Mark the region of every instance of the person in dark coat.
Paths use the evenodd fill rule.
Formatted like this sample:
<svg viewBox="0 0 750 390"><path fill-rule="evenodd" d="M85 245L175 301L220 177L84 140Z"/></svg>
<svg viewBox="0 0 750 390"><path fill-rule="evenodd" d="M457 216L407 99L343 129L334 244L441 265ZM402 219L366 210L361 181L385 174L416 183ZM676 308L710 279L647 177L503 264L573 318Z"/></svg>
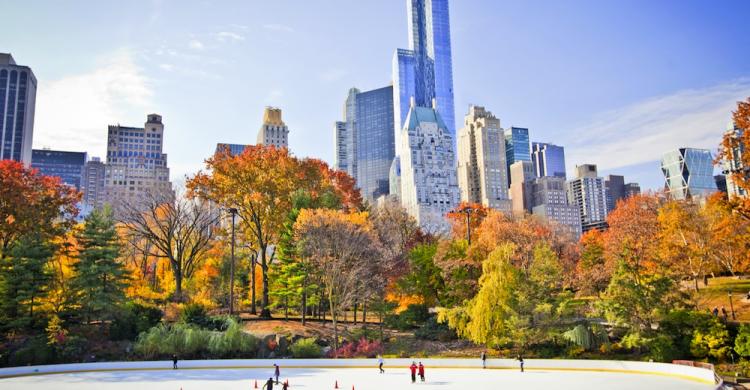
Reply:
<svg viewBox="0 0 750 390"><path fill-rule="evenodd" d="M411 379L412 383L415 383L416 381L417 365L413 362L411 366L410 365Z"/></svg>
<svg viewBox="0 0 750 390"><path fill-rule="evenodd" d="M484 350L481 354L482 365L483 369L486 368L486 353Z"/></svg>
<svg viewBox="0 0 750 390"><path fill-rule="evenodd" d="M173 365L173 369L177 369L178 358L176 354L173 354L172 357Z"/></svg>
<svg viewBox="0 0 750 390"><path fill-rule="evenodd" d="M280 367L276 364L274 364L275 369L274 374L274 375L276 379L276 384L279 384L280 371Z"/></svg>
<svg viewBox="0 0 750 390"><path fill-rule="evenodd" d="M524 372L524 361L523 357L519 354L517 357L518 362L519 360L520 367L520 371L523 372Z"/></svg>
<svg viewBox="0 0 750 390"><path fill-rule="evenodd" d="M425 380L425 369L423 364L421 363L423 362L419 362L418 368L418 372L421 380L423 383Z"/></svg>
<svg viewBox="0 0 750 390"><path fill-rule="evenodd" d="M264 385L262 389L273 390L274 382L272 377L271 378L270 377Z"/></svg>

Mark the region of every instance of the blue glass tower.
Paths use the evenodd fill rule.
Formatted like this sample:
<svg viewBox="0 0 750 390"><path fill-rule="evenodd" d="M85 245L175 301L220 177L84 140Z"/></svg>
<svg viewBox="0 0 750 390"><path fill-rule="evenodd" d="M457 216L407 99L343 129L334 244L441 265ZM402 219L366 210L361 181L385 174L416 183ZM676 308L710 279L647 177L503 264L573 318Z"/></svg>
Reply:
<svg viewBox="0 0 750 390"><path fill-rule="evenodd" d="M510 179L510 166L517 161L525 161L532 162L531 155L528 128L512 127L505 130L506 161L508 172L508 176Z"/></svg>
<svg viewBox="0 0 750 390"><path fill-rule="evenodd" d="M532 150L531 155L537 177L553 176L565 178L566 175L564 149L563 147L547 143L540 143L534 142L532 145Z"/></svg>
<svg viewBox="0 0 750 390"><path fill-rule="evenodd" d="M42 175L59 177L63 183L80 190L82 185L82 175L87 158L87 153L83 152L75 152L59 151L44 149L32 149L32 156L31 167L39 170Z"/></svg>
<svg viewBox="0 0 750 390"><path fill-rule="evenodd" d="M393 61L393 77L394 123L396 135L402 129L410 106L410 100L413 98L417 107L432 107L432 100L436 99L437 109L455 141L455 118L453 92L452 63L448 0L407 0L407 6L409 41L409 50L397 49Z"/></svg>
<svg viewBox="0 0 750 390"><path fill-rule="evenodd" d="M665 188L672 199L681 200L699 198L703 198L718 190L713 175L713 159L709 150L692 148L681 148L664 154L661 161L661 166L665 179Z"/></svg>

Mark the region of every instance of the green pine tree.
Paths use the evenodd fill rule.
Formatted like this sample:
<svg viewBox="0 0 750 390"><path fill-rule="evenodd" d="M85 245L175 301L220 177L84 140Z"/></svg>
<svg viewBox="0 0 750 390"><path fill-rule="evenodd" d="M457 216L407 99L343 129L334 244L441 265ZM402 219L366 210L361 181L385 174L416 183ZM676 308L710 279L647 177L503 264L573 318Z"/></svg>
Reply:
<svg viewBox="0 0 750 390"><path fill-rule="evenodd" d="M5 328L11 328L15 329L33 327L41 316L38 309L47 293L51 276L50 271L47 266L48 262L54 253L54 246L39 234L33 234L22 238L14 244L8 257L2 259L2 266L0 270L0 324Z"/></svg>
<svg viewBox="0 0 750 390"><path fill-rule="evenodd" d="M86 218L83 230L77 237L80 246L79 255L79 261L75 266L76 273L72 282L73 287L77 294L78 301L86 321L110 319L118 305L123 301L125 296L124 291L130 276L123 264L118 261L121 247L110 207L99 210L95 210Z"/></svg>

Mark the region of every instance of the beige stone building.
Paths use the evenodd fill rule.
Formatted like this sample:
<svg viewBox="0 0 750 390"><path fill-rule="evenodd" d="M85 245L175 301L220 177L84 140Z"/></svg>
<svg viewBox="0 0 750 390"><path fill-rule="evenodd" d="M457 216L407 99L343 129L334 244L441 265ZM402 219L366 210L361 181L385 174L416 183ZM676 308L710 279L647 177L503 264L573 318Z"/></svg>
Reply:
<svg viewBox="0 0 750 390"><path fill-rule="evenodd" d="M288 148L288 128L282 119L282 111L280 108L270 107L265 107L263 118L263 123L258 133L257 140L257 145L272 145L278 148Z"/></svg>

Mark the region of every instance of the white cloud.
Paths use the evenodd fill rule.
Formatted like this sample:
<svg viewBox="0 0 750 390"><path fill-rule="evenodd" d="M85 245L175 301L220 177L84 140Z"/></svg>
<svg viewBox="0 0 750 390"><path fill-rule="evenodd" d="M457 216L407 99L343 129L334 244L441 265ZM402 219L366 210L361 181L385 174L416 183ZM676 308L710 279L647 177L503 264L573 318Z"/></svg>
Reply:
<svg viewBox="0 0 750 390"><path fill-rule="evenodd" d="M271 24L264 24L262 27L265 29L277 32L284 32L291 33L295 31L292 27L287 25L274 23L269 23Z"/></svg>
<svg viewBox="0 0 750 390"><path fill-rule="evenodd" d="M215 34L217 40L221 42L230 41L244 41L245 37L244 36L237 33L231 32L223 31Z"/></svg>
<svg viewBox="0 0 750 390"><path fill-rule="evenodd" d="M148 80L134 62L133 53L125 48L105 56L99 63L97 68L87 73L72 75L56 80L39 80L35 115L34 148L49 147L54 149L89 152L90 155L104 157L106 151L107 125L121 123L136 126L140 124L138 118L145 120L145 115L154 110L152 106L152 92Z"/></svg>
<svg viewBox="0 0 750 390"><path fill-rule="evenodd" d="M333 69L328 69L323 72L319 74L319 79L326 82L331 82L339 80L348 74L347 70L342 69L332 68Z"/></svg>
<svg viewBox="0 0 750 390"><path fill-rule="evenodd" d="M166 63L163 63L159 65L159 68L163 70L168 72L174 70L174 65Z"/></svg>
<svg viewBox="0 0 750 390"><path fill-rule="evenodd" d="M192 49L197 50L203 50L205 47L203 43L196 39L192 39L189 43L189 47Z"/></svg>
<svg viewBox="0 0 750 390"><path fill-rule="evenodd" d="M278 104L281 100L284 95L283 90L277 88L269 91L264 100L267 104Z"/></svg>
<svg viewBox="0 0 750 390"><path fill-rule="evenodd" d="M746 99L750 94L750 79L740 79L735 81L704 88L679 91L669 95L652 98L624 107L595 115L589 123L572 130L560 132L568 135L562 144L566 147L566 157L569 172L574 165L584 163L595 163L602 169L620 168L659 160L664 152L679 147L695 147L716 150L724 130L738 101Z"/></svg>

